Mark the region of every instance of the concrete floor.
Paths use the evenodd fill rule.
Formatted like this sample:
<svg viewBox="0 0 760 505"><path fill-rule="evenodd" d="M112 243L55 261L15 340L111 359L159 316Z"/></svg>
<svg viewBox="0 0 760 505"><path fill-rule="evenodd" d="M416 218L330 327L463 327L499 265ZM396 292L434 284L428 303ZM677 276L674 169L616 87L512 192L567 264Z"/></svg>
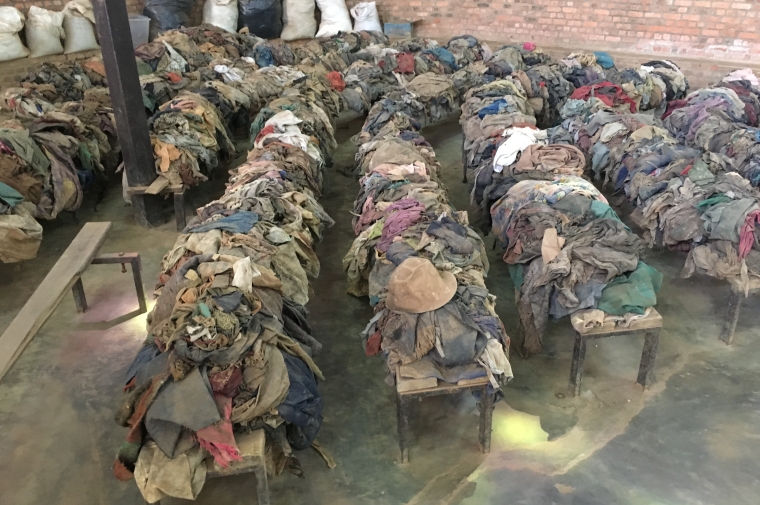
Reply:
<svg viewBox="0 0 760 505"><path fill-rule="evenodd" d="M748 300L738 326L735 344L729 348L717 340L728 292L726 284L706 278L678 279L684 256L667 251L647 250L645 259L666 275L658 306L665 321L652 389L645 392L634 384L643 339L613 339L589 345L581 398L563 398L567 386L573 339L568 319L550 325L543 353L528 360L512 357L515 377L495 411L492 452L488 456L478 453L475 403L471 396L427 398L417 406L411 422L411 464L397 464L394 391L385 384L382 359L364 357L358 335L373 313L365 300L346 295L341 260L354 238L349 221L358 182L339 173L352 163L355 150L348 139L362 124L356 119L339 128L340 147L321 202L336 222L316 251L322 262L322 276L313 284L316 295L309 305L315 336L326 345L317 361L328 379L320 385L326 403L325 420L319 439L339 463L332 471L314 451L300 453L306 479L284 474L270 481L273 504L417 504L642 505L757 504L760 488L757 455L760 450L760 376L758 370L760 313L749 309L757 299ZM0 384L0 504L119 505L141 503L135 484L117 482L109 470L116 450L127 432L112 421L125 369L145 336L145 317L119 317L137 308L130 274L120 274L117 266L93 266L82 276L92 310L80 317L68 295ZM86 220L112 220L114 225L102 252L140 251L148 290L156 277L160 260L177 236L172 222L150 231L137 227L115 186L95 213L89 202L77 214L45 224L45 237L38 259L0 271L0 331L6 327ZM461 183L461 131L455 120L424 131L440 158L452 202L460 209L469 209L467 186ZM197 503L228 505L255 503L255 482L250 476L208 481ZM488 287L499 299L497 307L509 333L516 331L513 288L497 250L493 250ZM194 191L190 204L199 205L221 194L224 174L217 181Z"/></svg>

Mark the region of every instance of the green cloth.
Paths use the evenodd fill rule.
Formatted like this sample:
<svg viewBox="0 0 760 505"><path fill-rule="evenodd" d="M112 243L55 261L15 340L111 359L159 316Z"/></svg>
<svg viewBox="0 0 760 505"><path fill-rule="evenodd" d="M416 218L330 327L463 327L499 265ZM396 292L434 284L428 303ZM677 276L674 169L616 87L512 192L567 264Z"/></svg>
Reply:
<svg viewBox="0 0 760 505"><path fill-rule="evenodd" d="M622 222L620 218L612 208L607 204L603 202L596 200L592 200L590 209L592 213L596 218L609 219L618 221ZM627 225L624 225L627 231L631 231Z"/></svg>
<svg viewBox="0 0 760 505"><path fill-rule="evenodd" d="M135 58L136 60L136 64L138 72L138 76L153 74L153 70L149 64L139 58Z"/></svg>
<svg viewBox="0 0 760 505"><path fill-rule="evenodd" d="M150 112L154 111L156 107L156 103L155 99L153 99L147 91L143 90L142 91L143 104L145 108L147 108Z"/></svg>
<svg viewBox="0 0 760 505"><path fill-rule="evenodd" d="M701 211L704 211L708 207L721 203L726 203L731 201L731 198L722 193L719 193L696 204L696 208Z"/></svg>
<svg viewBox="0 0 760 505"><path fill-rule="evenodd" d="M524 264L509 264L507 265L510 276L516 289L519 291L521 287L524 282Z"/></svg>
<svg viewBox="0 0 760 505"><path fill-rule="evenodd" d="M46 177L49 175L50 162L34 140L30 135L29 130L21 129L0 128L0 138L5 144L9 144L17 155L33 168L37 174Z"/></svg>
<svg viewBox="0 0 760 505"><path fill-rule="evenodd" d="M264 127L266 122L267 121L276 114L276 111L265 107L260 110L256 117L252 122L249 131L249 136L252 145L259 133Z"/></svg>
<svg viewBox="0 0 760 505"><path fill-rule="evenodd" d="M0 182L0 200L4 201L5 203L11 207L14 207L20 203L24 200L23 196L17 191L11 187L4 183Z"/></svg>
<svg viewBox="0 0 760 505"><path fill-rule="evenodd" d="M660 289L663 277L661 273L643 262L639 261L636 269L628 275L620 275L607 284L596 307L610 315L623 315L627 313L644 314L646 309L656 304L656 294Z"/></svg>
<svg viewBox="0 0 760 505"><path fill-rule="evenodd" d="M690 180L695 184L699 186L714 182L715 177L709 169L706 163L700 159L697 159L689 171L687 175Z"/></svg>

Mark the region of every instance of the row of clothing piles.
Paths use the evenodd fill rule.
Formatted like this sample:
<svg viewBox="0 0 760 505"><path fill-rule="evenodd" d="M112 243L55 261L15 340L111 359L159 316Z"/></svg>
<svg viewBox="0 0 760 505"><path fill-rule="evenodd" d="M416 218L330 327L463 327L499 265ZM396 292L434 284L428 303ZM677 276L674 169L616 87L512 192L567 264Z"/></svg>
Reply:
<svg viewBox="0 0 760 505"><path fill-rule="evenodd" d="M462 105L460 122L464 136L464 161L473 182L471 201L483 211L485 227L490 227L505 250L504 256L517 290L517 302L520 325L515 348L524 356L539 352L549 318L557 319L578 312L590 327L612 320L624 325L645 316L654 304L663 276L640 260L641 240L623 224L602 195L584 176L587 156L577 147L567 142L556 129L539 129L536 115L544 114L543 97L531 96L532 80L522 58L529 51L533 54L537 49L511 47L500 50L501 55L511 55L511 69L492 81L469 90ZM567 114L566 104L589 102L569 98L579 91L585 92L582 85L553 103L561 106L559 114ZM605 104L605 100L594 97L591 102ZM545 60L538 60L538 65L549 68ZM577 74L575 84L585 84ZM585 62L589 67L595 60Z"/></svg>
<svg viewBox="0 0 760 505"><path fill-rule="evenodd" d="M336 145L333 120L348 103L328 76L339 60L322 55L309 58L297 67L272 67L279 76L296 77L282 83L291 85L259 109L250 125L251 150L245 163L233 170L224 196L199 209L163 260L156 307L149 317L149 336L127 373L125 396L116 420L131 429L126 443L121 447L115 467L117 478L135 478L144 497L153 503L165 495L195 499L203 484L209 457L222 467L245 456L235 442L235 434L262 427L268 432L270 472L301 471L292 450L310 447L320 427L322 406L315 380L323 377L311 358L321 346L310 334L305 306L310 296L309 279L319 275L319 263L313 248L332 221L317 202L322 190L323 169ZM455 312L470 325L466 337L478 338L478 356L508 369L506 356L485 340L506 339L483 285L485 251L474 233L464 245L479 247L462 278L472 277L478 281L458 295L459 305L449 305L440 316ZM188 112L197 118L213 108L198 100L199 93L184 91L159 108L151 120L153 126L173 114ZM421 100L432 108L445 105L421 87ZM475 320L494 337L472 333ZM453 104L457 91L449 81L446 96ZM213 137L198 120L191 128ZM454 370L467 378L473 375L472 370Z"/></svg>
<svg viewBox="0 0 760 505"><path fill-rule="evenodd" d="M591 100L572 107L579 115L568 117L561 126L549 131L550 138L567 139L586 153L592 174L615 192L623 192L635 208L630 218L644 230L643 239L649 246L660 245L689 253L682 274L685 278L697 272L719 278L733 277L747 289L760 275L759 251L760 237L755 231L760 214L758 199L760 193L753 183L751 168L758 144L755 133L758 90L756 77L748 71L735 71L715 87L695 91L679 102L672 102L661 120L651 115L614 112L603 103ZM734 88L742 90L742 100Z"/></svg>
<svg viewBox="0 0 760 505"><path fill-rule="evenodd" d="M335 60L336 56L342 62L345 55L372 44L388 42L382 34L365 32L346 34L313 42L309 51L245 34L233 34L215 27L203 26L166 32L150 43L138 47L135 51L158 176L168 178L169 184L191 186L205 180L221 159L230 159L235 153L235 132L246 131L257 112L286 88L300 84L306 90L309 84L332 102L323 106L335 117L346 100L333 93L325 79L308 82L304 73L289 66L305 58ZM91 190L101 193L121 160L103 62L93 58L85 62L45 63L30 72L18 86L4 90L0 103L18 119L1 125L0 181L22 196L27 205L4 207L0 222L8 237L0 247L0 262L21 261L35 257L42 238L42 229L35 219L54 219L62 211L74 211L82 204L84 191Z"/></svg>
<svg viewBox="0 0 760 505"><path fill-rule="evenodd" d="M114 172L119 162L119 146L116 137L114 117L107 91L101 88L70 89L60 93L51 85L33 85L26 81L23 87L7 88L0 97L0 107L14 114L15 119L0 121L0 183L21 197L23 204L6 207L0 215L0 227L8 233L9 239L0 241L0 261L7 263L27 260L35 257L42 239L42 228L36 220L53 220L63 211L76 211L82 204L84 191L103 192L109 174ZM72 72L67 78L83 75ZM49 100L58 99L55 105Z"/></svg>
<svg viewBox="0 0 760 505"><path fill-rule="evenodd" d="M155 502L166 496L195 500L203 486L209 464L224 468L246 456L245 446L238 446L236 435L264 428L267 438L267 472L277 474L284 470L303 475L294 451L316 447L332 467L333 459L314 441L322 422L323 403L316 382L323 377L313 359L322 346L311 334L306 305L312 293L308 280L319 276L320 265L313 248L333 221L316 200L321 196L325 163L335 146L333 119L321 98L295 86L265 105L255 117L251 131L252 148L243 164L230 171L230 178L223 196L199 209L162 261L157 303L148 320L148 337L127 371L125 393L116 421L131 429L114 466L116 477L125 480L134 478L146 501Z"/></svg>
<svg viewBox="0 0 760 505"><path fill-rule="evenodd" d="M362 333L362 342L367 356L380 354L385 357L391 383L412 380L422 380L434 387L439 381L450 383L487 377L496 391L513 376L508 357L509 339L495 311L495 297L487 291L484 281L489 267L484 245L478 234L469 226L467 213L452 207L440 178L440 166L430 145L419 133L420 127L456 110L462 92L448 75L425 73L416 76L405 87L385 95L373 106L358 137L359 148L356 159L356 172L360 177L360 192L354 204L354 231L357 237L343 261L349 284L348 292L355 296L367 296L376 313ZM464 57L483 58L477 44L470 45L466 37L453 41L460 47L466 47ZM465 67L482 62L478 60L466 63Z"/></svg>

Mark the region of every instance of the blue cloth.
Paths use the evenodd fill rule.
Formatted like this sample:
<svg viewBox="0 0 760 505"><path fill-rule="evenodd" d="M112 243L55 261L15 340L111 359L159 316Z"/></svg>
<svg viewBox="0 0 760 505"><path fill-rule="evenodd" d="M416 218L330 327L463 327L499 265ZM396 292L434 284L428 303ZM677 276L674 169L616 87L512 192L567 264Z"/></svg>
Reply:
<svg viewBox="0 0 760 505"><path fill-rule="evenodd" d="M481 119L488 115L499 114L503 112L508 105L507 101L503 99L499 99L485 107L481 108L477 115Z"/></svg>
<svg viewBox="0 0 760 505"><path fill-rule="evenodd" d="M317 388L316 378L313 373L302 360L287 353L281 352L287 368L290 384L286 398L278 407L278 413L286 422L292 424L287 429L287 439L295 450L302 450L308 448L316 437L322 422L323 401Z"/></svg>
<svg viewBox="0 0 760 505"><path fill-rule="evenodd" d="M200 224L186 231L190 233L204 233L216 229L233 233L247 234L258 221L259 217L257 213L249 211L241 211L237 213L211 222Z"/></svg>
<svg viewBox="0 0 760 505"><path fill-rule="evenodd" d="M15 207L17 204L21 203L24 199L22 195L17 191L11 187L4 183L0 183L0 200L4 201L8 205L11 207Z"/></svg>
<svg viewBox="0 0 760 505"><path fill-rule="evenodd" d="M275 62L271 48L261 46L254 49L254 59L256 63L259 67L275 66Z"/></svg>
<svg viewBox="0 0 760 505"><path fill-rule="evenodd" d="M427 50L422 54L430 54L434 55L437 59L454 70L458 69L454 55L445 48L437 47L432 49Z"/></svg>
<svg viewBox="0 0 760 505"><path fill-rule="evenodd" d="M611 68L615 65L613 59L608 53L599 51L600 52L594 52L595 57L596 55L597 62L602 68L607 69Z"/></svg>

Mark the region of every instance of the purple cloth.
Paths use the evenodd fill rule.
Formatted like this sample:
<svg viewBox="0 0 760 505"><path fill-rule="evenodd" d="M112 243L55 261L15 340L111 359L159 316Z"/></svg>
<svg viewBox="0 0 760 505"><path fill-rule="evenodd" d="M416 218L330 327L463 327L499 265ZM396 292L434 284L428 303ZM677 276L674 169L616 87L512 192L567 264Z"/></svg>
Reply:
<svg viewBox="0 0 760 505"><path fill-rule="evenodd" d="M382 252L386 252L393 241L394 237L399 235L408 228L418 222L423 216L425 209L424 205L412 199L406 198L397 201L387 208L386 212L387 216L384 223L381 237L376 247Z"/></svg>

